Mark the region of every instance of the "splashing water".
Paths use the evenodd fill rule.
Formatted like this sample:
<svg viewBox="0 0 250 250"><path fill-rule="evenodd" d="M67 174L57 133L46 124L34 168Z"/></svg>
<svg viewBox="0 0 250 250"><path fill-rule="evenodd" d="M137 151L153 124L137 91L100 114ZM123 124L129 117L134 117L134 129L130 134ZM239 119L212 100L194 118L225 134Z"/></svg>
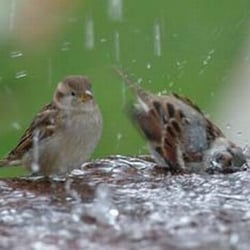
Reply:
<svg viewBox="0 0 250 250"><path fill-rule="evenodd" d="M112 197L112 193L108 185L104 184L99 184L96 190L95 198L92 209L91 210L91 215L95 217L98 221L104 224L110 224L108 225L118 226L117 221L119 215L119 211L116 208L114 203L113 202Z"/></svg>
<svg viewBox="0 0 250 250"><path fill-rule="evenodd" d="M73 199L77 201L77 203L80 203L81 199L80 196L76 190L72 188L72 184L73 180L71 179L67 179L64 186L65 188L66 193L70 196L69 199Z"/></svg>
<svg viewBox="0 0 250 250"><path fill-rule="evenodd" d="M35 130L33 138L33 157L32 161L33 160L31 165L31 169L33 173L37 173L39 170L40 169L38 161L39 161L39 130Z"/></svg>
<svg viewBox="0 0 250 250"><path fill-rule="evenodd" d="M91 50L93 49L95 44L94 27L94 23L93 19L89 16L86 18L85 29L85 45L86 49Z"/></svg>
<svg viewBox="0 0 250 250"><path fill-rule="evenodd" d="M153 33L154 49L154 54L157 56L161 56L162 53L161 48L161 33L160 24L157 22L155 22Z"/></svg>
<svg viewBox="0 0 250 250"><path fill-rule="evenodd" d="M123 0L108 0L108 16L109 16L111 20L117 21L121 21L123 16Z"/></svg>

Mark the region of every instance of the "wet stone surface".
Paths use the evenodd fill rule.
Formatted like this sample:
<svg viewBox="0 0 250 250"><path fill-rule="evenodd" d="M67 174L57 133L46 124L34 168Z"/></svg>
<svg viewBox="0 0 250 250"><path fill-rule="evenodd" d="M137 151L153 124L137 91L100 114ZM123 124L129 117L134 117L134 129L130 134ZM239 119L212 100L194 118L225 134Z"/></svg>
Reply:
<svg viewBox="0 0 250 250"><path fill-rule="evenodd" d="M68 178L51 180L40 178L0 179L0 249L17 249L21 250L34 249L62 250L67 249L180 249L213 249L248 250L250 243L250 170L225 175L221 174L212 175L200 174L170 175L155 167L153 163L142 159L120 156L116 156L86 164L79 170L75 170Z"/></svg>

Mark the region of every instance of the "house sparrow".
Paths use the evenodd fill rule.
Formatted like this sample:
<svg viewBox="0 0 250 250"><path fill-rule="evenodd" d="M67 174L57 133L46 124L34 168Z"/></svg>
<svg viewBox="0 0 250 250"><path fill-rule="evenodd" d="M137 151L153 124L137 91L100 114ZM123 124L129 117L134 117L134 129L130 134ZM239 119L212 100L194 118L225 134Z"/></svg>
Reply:
<svg viewBox="0 0 250 250"><path fill-rule="evenodd" d="M76 75L74 76L69 76L59 83L54 93L53 101L42 109L36 116L29 127L24 134L15 148L4 159L0 161L0 166L13 165L23 165L32 171L47 176L64 174L75 168L77 168L88 159L95 148L101 136L102 128L102 117L99 109L93 97L91 90L91 84L85 76Z"/></svg>
<svg viewBox="0 0 250 250"><path fill-rule="evenodd" d="M150 151L155 160L158 165L166 167L173 173L182 173L202 170L210 173L217 172L233 172L239 170L246 162L246 158L241 148L237 146L232 142L226 139L221 130L207 118L201 110L189 99L174 93L169 95L156 95L144 90L137 85L133 83L127 74L120 69L116 69L117 73L122 77L129 87L132 87L137 97L137 102L132 108L131 116L148 141Z"/></svg>

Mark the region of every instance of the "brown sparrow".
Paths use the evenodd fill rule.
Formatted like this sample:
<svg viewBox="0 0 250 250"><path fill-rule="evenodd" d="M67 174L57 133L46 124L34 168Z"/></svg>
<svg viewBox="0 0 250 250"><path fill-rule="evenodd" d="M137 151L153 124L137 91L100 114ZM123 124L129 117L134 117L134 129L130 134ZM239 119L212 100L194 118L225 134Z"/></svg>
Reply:
<svg viewBox="0 0 250 250"><path fill-rule="evenodd" d="M66 78L58 84L54 94L53 101L42 109L36 116L29 127L21 138L17 146L0 162L0 166L11 165L23 165L32 171L47 176L57 174L63 174L75 168L77 168L88 159L95 148L101 136L102 128L102 117L99 109L93 97L91 90L91 84L85 76L75 75Z"/></svg>
<svg viewBox="0 0 250 250"><path fill-rule="evenodd" d="M132 109L132 117L136 124L142 132L148 141L150 151L155 160L158 165L167 167L173 173L193 171L197 166L208 172L232 172L236 171L246 163L246 158L241 148L225 138L221 130L206 117L203 113L190 99L176 94L164 95L156 95L144 90L132 82L128 75L119 69L116 69L117 72L129 86L133 88L137 98L137 102Z"/></svg>

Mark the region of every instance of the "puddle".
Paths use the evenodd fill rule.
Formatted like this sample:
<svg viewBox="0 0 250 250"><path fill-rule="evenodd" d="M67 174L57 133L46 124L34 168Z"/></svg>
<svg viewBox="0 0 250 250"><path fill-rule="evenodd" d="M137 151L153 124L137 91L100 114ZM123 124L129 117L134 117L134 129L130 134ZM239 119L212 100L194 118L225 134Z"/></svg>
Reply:
<svg viewBox="0 0 250 250"><path fill-rule="evenodd" d="M41 178L27 178L5 179L0 180L0 249L40 249L59 250L74 249L194 249L217 249L248 250L250 243L250 179L249 170L225 175L205 175L191 174L171 176L163 171L156 169L154 163L142 159L120 156L114 156L109 158L86 164L80 170L74 170L69 177L53 180Z"/></svg>

